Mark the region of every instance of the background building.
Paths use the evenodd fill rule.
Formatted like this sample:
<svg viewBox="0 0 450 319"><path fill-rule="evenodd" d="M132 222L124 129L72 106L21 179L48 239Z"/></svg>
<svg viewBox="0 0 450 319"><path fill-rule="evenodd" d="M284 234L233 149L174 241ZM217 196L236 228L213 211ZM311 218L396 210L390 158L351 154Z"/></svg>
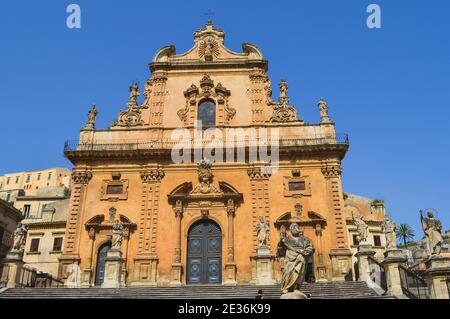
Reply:
<svg viewBox="0 0 450 319"><path fill-rule="evenodd" d="M5 257L7 252L11 249L13 243L12 240L12 235L17 227L17 224L22 220L22 216L21 212L10 204L0 199L0 260Z"/></svg>

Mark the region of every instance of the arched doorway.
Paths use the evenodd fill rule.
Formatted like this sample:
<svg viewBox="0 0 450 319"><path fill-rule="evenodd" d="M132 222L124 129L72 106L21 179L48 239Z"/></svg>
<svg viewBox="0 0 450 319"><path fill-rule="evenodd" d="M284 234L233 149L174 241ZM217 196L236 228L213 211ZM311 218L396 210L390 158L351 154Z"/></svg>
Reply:
<svg viewBox="0 0 450 319"><path fill-rule="evenodd" d="M95 285L98 286L102 284L104 280L105 267L105 263L108 251L111 249L111 243L109 242L104 244L99 248L97 256L96 272L95 281Z"/></svg>
<svg viewBox="0 0 450 319"><path fill-rule="evenodd" d="M211 220L201 220L192 225L188 234L187 261L187 284L220 284L222 275L222 233L219 225Z"/></svg>

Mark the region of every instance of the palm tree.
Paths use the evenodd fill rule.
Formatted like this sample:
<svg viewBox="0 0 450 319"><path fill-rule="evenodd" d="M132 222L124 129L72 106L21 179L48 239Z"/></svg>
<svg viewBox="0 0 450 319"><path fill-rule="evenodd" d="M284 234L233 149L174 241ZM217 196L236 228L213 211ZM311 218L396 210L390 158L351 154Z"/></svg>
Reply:
<svg viewBox="0 0 450 319"><path fill-rule="evenodd" d="M404 244L405 247L408 239L413 239L415 235L414 230L407 224L400 224L397 229L396 234L397 238L402 239Z"/></svg>

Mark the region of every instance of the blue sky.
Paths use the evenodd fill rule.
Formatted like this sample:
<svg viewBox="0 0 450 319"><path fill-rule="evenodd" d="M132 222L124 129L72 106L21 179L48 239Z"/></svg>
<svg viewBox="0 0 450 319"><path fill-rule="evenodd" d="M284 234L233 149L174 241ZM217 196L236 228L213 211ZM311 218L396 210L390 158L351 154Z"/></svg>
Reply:
<svg viewBox="0 0 450 319"><path fill-rule="evenodd" d="M323 95L328 102L331 116L336 123L338 132L350 134L351 147L344 162L343 186L345 191L385 200L388 211L398 222L406 222L414 227L418 237L422 237L418 215L418 209L434 208L446 229L450 229L450 146L449 110L450 96L450 21L448 17L450 3L445 0L425 1L335 0L287 1L177 1L156 2L146 1L1 1L0 8L0 101L1 106L0 173L71 165L63 156L63 140L77 138L79 129L85 122L89 106L96 102L99 112L97 127L106 127L115 119L128 97L128 87L134 79L143 84L149 76L148 63L157 49L166 44L175 44L179 53L192 48L194 31L204 25L207 18L204 14L210 8L216 13L213 17L214 24L226 31L226 46L240 53L242 41L257 45L269 61L269 74L274 85L274 96L278 94L276 85L281 77L288 79L290 99L306 122L317 122L320 117L315 103ZM382 29L371 30L366 27L366 8L371 3L380 4L382 11ZM81 5L81 30L66 28L66 8L71 2Z"/></svg>

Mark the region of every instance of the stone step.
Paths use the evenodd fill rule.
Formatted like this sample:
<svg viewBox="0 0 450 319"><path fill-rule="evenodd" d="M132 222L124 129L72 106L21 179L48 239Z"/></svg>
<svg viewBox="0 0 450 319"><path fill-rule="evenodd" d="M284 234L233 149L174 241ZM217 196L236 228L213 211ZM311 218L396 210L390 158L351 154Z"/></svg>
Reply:
<svg viewBox="0 0 450 319"><path fill-rule="evenodd" d="M109 288L100 288L98 287L90 288L20 288L8 289L0 294L0 299L25 298L41 299L45 298L56 299L75 298L80 299L84 298L95 299L127 298L146 299L254 299L258 291L262 289L264 298L269 299L278 299L281 294L280 285L262 286L248 285L226 286L200 285L202 286L168 287L130 287L117 289ZM363 282L333 282L331 283L305 283L302 288L302 291L313 299L374 298L379 298L380 296Z"/></svg>

